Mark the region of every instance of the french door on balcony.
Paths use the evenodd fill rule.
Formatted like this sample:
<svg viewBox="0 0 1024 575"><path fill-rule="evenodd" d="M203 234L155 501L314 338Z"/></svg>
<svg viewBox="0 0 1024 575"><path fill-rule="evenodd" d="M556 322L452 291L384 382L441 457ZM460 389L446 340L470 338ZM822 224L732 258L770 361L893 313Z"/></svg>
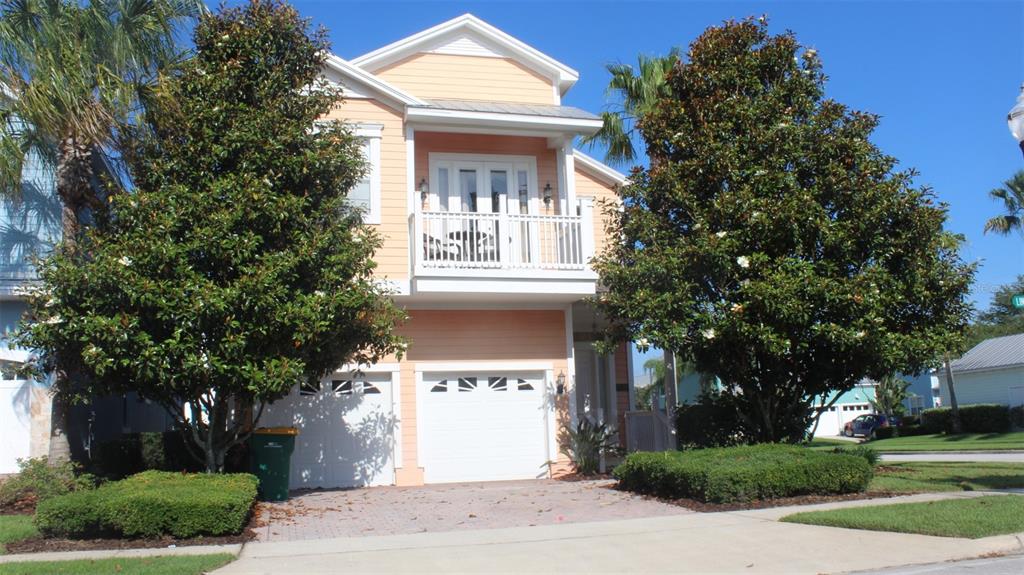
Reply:
<svg viewBox="0 0 1024 575"><path fill-rule="evenodd" d="M538 214L540 205L537 188L535 160L531 158L492 156L472 156L431 154L432 193L429 199L429 211L449 214L425 231L428 235L427 242L442 251L442 256L451 257L468 264L487 266L499 264L505 251L514 251L518 257L528 262L537 250L537 239L525 220L507 217L518 214Z"/></svg>

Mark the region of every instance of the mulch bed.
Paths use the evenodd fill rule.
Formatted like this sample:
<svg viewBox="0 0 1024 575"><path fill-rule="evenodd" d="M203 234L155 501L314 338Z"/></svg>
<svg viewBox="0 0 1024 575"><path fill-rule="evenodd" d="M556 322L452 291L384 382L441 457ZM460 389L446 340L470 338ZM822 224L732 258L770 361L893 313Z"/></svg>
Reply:
<svg viewBox="0 0 1024 575"><path fill-rule="evenodd" d="M6 505L0 506L0 515L29 515L34 514L37 501L34 495L29 495Z"/></svg>
<svg viewBox="0 0 1024 575"><path fill-rule="evenodd" d="M255 538L255 533L248 529L239 535L214 537L200 537L185 539L178 539L171 537L167 537L144 539L89 539L79 540L36 537L5 544L7 553L12 554L63 551L104 550L181 547L189 546L233 544L244 543Z"/></svg>
<svg viewBox="0 0 1024 575"><path fill-rule="evenodd" d="M601 474L586 475L574 472L572 473L562 475L552 478L555 480L569 482L589 481L600 480L611 480L613 477L610 472Z"/></svg>

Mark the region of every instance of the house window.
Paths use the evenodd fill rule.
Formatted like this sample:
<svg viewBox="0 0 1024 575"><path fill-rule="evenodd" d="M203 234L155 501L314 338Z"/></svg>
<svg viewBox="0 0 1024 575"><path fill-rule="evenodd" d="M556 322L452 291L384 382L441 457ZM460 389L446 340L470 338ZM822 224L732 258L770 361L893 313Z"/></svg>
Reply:
<svg viewBox="0 0 1024 575"><path fill-rule="evenodd" d="M428 203L428 209L453 212L474 212L519 214L540 213L541 206L537 183L536 157L508 155L441 153L430 152L428 156L429 166L430 195Z"/></svg>
<svg viewBox="0 0 1024 575"><path fill-rule="evenodd" d="M355 127L354 132L362 141L362 151L368 163L368 173L349 191L348 198L350 204L362 210L364 222L368 224L379 224L381 220L381 143L383 126L364 124Z"/></svg>

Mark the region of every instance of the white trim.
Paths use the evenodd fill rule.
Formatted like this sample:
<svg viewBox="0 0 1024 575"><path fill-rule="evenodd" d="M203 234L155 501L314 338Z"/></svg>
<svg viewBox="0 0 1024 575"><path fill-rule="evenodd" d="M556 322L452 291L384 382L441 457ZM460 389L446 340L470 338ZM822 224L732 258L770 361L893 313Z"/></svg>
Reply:
<svg viewBox="0 0 1024 575"><path fill-rule="evenodd" d="M570 425L574 430L578 423L578 419L576 399L576 383L574 343L574 328L573 305L569 304L565 309L564 315L565 321L565 331L567 362L566 387L566 391L569 397L568 406L570 413Z"/></svg>
<svg viewBox="0 0 1024 575"><path fill-rule="evenodd" d="M353 132L357 137L366 138L382 138L384 126L383 124L375 123L352 123L348 125L353 126Z"/></svg>
<svg viewBox="0 0 1024 575"><path fill-rule="evenodd" d="M366 70L373 71L421 51L427 51L445 42L449 36L476 37L480 43L496 52L511 58L545 75L557 78L560 93L564 94L579 78L578 72L507 34L474 16L468 13L397 41L353 59L351 63Z"/></svg>
<svg viewBox="0 0 1024 575"><path fill-rule="evenodd" d="M416 362L413 369L417 374L428 372L452 372L457 373L461 372L480 371L521 372L525 371L540 372L552 371L554 367L552 362L522 361L512 361L494 360L496 361L456 362ZM419 380L418 384L423 382Z"/></svg>
<svg viewBox="0 0 1024 575"><path fill-rule="evenodd" d="M542 130L556 132L568 132L591 136L602 127L602 121L598 119L567 118L526 114L449 110L430 107L419 107L411 105L406 110L406 120L426 124L470 125L477 127L484 126L498 128L516 128Z"/></svg>
<svg viewBox="0 0 1024 575"><path fill-rule="evenodd" d="M381 148L383 125L379 130L375 130L371 127L367 128L360 127L356 129L356 135L368 143L368 156L367 161L370 167L368 175L370 195L370 209L362 215L364 224L379 225L382 220L382 177Z"/></svg>
<svg viewBox="0 0 1024 575"><path fill-rule="evenodd" d="M415 169L415 130L411 125L406 125L405 129L406 147L406 163L407 185L408 190L407 199L407 215L412 216L416 211L418 199L417 194L418 194ZM411 263L413 258L409 258Z"/></svg>
<svg viewBox="0 0 1024 575"><path fill-rule="evenodd" d="M356 81L382 96L386 101L406 105L426 105L425 102L391 85L370 73L333 54L328 54L325 61L325 66Z"/></svg>
<svg viewBox="0 0 1024 575"><path fill-rule="evenodd" d="M423 372L418 371L414 371L414 386L413 391L415 398L416 411L417 415L416 420L416 458L413 467L423 470L422 458L423 450L423 439L424 435L423 428L424 413L423 404L423 394L419 392L423 386Z"/></svg>
<svg viewBox="0 0 1024 575"><path fill-rule="evenodd" d="M403 468L402 455L402 426L401 373L398 364L386 364L394 367L391 373L391 384L392 412L394 419L392 454L392 462L397 476L397 470ZM394 482L397 483L397 477Z"/></svg>
<svg viewBox="0 0 1024 575"><path fill-rule="evenodd" d="M545 440L545 457L549 463L548 476L551 475L550 465L556 462L559 452L557 422L557 407L556 402L557 396L556 381L556 377L553 369L545 371L543 384L544 390L544 422L546 435Z"/></svg>
<svg viewBox="0 0 1024 575"><path fill-rule="evenodd" d="M596 275L592 272L572 272L576 273L589 273L592 277L572 279L567 279L560 281L542 277L515 279L504 279L496 278L489 281L482 281L475 276L484 270L466 270L463 277L431 277L417 274L414 285L416 293L429 293L434 292L449 293L488 294L539 294L554 297L558 295L573 296L577 299L581 296L587 296L596 294ZM547 272L548 276L558 272Z"/></svg>
<svg viewBox="0 0 1024 575"><path fill-rule="evenodd" d="M623 174L607 165L575 148L574 154L578 167L582 168L592 175L596 176L605 181L614 185L624 185L627 181L627 177Z"/></svg>
<svg viewBox="0 0 1024 575"><path fill-rule="evenodd" d="M463 34L446 41L424 52L435 54L498 58L504 58L504 55L494 50L467 34Z"/></svg>

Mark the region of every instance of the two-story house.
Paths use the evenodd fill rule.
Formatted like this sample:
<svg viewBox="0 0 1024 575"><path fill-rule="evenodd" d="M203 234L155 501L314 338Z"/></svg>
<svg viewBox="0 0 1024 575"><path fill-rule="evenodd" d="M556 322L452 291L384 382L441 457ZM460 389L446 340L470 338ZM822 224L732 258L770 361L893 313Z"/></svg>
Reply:
<svg viewBox="0 0 1024 575"><path fill-rule="evenodd" d="M472 16L464 15L350 60L329 56L324 75L344 88L346 99L329 117L349 123L364 140L371 173L350 195L366 209L366 220L386 238L375 258L380 278L388 283L409 318L400 330L411 341L404 358L369 366L347 366L315 386L303 386L267 408L260 425L295 425L301 430L292 460L292 488L426 483L547 477L569 469L560 447L562 432L584 416L618 426L632 396L628 348L624 345L612 356L599 356L592 345L602 321L584 299L597 293L598 279L589 262L608 242L602 205L619 201L615 192L625 176L573 148L573 139L599 130L602 121L595 115L560 103L579 77L575 70Z"/></svg>

